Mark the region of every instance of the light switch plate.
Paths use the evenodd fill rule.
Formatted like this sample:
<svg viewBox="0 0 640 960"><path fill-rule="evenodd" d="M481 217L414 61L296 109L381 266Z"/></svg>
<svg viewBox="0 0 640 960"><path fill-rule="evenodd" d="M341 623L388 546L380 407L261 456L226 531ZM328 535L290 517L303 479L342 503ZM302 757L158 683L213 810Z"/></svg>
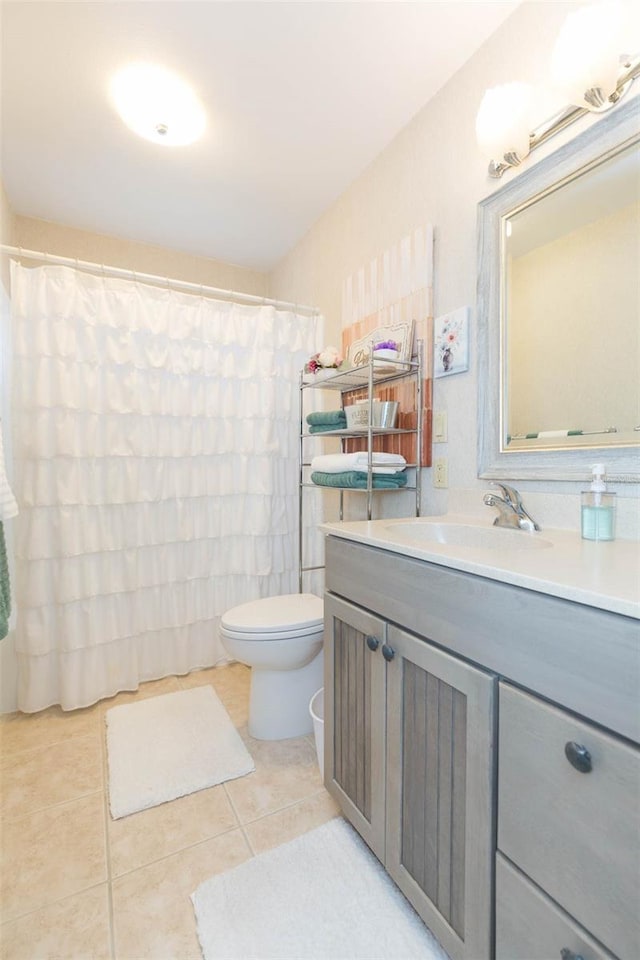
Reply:
<svg viewBox="0 0 640 960"><path fill-rule="evenodd" d="M433 418L433 442L447 442L447 412L443 410L444 411L435 411Z"/></svg>

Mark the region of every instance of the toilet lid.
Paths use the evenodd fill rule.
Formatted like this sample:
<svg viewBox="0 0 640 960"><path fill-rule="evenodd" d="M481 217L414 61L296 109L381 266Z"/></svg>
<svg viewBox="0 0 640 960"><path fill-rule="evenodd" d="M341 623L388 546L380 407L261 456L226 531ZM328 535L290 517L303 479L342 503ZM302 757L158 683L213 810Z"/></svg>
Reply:
<svg viewBox="0 0 640 960"><path fill-rule="evenodd" d="M297 634L321 628L323 621L323 601L315 595L304 593L265 598L243 604L228 610L221 618L222 629L241 632L245 634L258 632L264 634L293 631Z"/></svg>

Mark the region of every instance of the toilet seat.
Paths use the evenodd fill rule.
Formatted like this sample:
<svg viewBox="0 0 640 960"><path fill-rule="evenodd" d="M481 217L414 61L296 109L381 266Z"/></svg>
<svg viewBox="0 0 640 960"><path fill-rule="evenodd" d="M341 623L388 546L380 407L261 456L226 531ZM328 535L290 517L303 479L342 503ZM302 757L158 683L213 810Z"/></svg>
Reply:
<svg viewBox="0 0 640 960"><path fill-rule="evenodd" d="M312 594L291 594L261 599L242 604L226 612L221 619L220 626L223 634L231 639L265 641L280 639L293 639L320 632L323 628L323 600Z"/></svg>

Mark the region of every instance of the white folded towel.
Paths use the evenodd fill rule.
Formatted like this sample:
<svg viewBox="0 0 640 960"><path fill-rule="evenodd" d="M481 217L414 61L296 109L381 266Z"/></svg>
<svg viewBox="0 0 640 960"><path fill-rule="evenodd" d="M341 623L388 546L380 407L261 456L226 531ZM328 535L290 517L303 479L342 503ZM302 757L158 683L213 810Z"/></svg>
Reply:
<svg viewBox="0 0 640 960"><path fill-rule="evenodd" d="M0 521L4 521L18 515L18 507L14 496L7 479L5 471L2 432L2 426L0 421Z"/></svg>
<svg viewBox="0 0 640 960"><path fill-rule="evenodd" d="M368 455L366 451L347 454L332 454L316 456L311 460L311 468L313 472L339 473L347 471L366 472L368 468ZM400 455L375 452L372 456L372 469L373 473L390 474L400 472L406 468L406 459Z"/></svg>

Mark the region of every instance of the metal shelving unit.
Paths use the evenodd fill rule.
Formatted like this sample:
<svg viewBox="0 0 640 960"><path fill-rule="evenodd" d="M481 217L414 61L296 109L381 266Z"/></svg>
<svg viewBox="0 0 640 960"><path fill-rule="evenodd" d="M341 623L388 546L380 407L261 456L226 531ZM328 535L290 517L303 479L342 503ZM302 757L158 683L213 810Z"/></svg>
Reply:
<svg viewBox="0 0 640 960"><path fill-rule="evenodd" d="M423 426L423 344L419 340L416 357L409 361L386 361L384 370L376 369L373 358L373 344L371 345L369 362L361 367L336 372L321 379L310 381L304 381L304 372L300 374L299 431L299 565L299 590L302 591L303 573L324 569L323 565L305 566L303 552L304 489L311 488L318 490L331 490L339 493L339 519L344 520L345 494L366 496L366 516L371 520L374 496L391 493L413 493L415 497L415 516L420 516L421 488L420 456L422 448ZM367 485L362 488L323 487L305 480L305 468L311 465L305 457L305 445L309 440L340 438L342 450L345 440L352 438L365 439L368 456ZM366 389L369 403L369 422L366 428L330 430L314 433L305 430L306 422L304 418L304 396L306 390L329 390L340 392L340 404L343 408L345 395L359 389ZM373 438L380 436L391 436L405 434L415 435L416 463L407 463L407 468L415 468L415 482L413 486L383 489L373 487ZM371 422L372 404L376 388L411 379L415 382L414 396L417 416L416 427L411 429L374 427Z"/></svg>

